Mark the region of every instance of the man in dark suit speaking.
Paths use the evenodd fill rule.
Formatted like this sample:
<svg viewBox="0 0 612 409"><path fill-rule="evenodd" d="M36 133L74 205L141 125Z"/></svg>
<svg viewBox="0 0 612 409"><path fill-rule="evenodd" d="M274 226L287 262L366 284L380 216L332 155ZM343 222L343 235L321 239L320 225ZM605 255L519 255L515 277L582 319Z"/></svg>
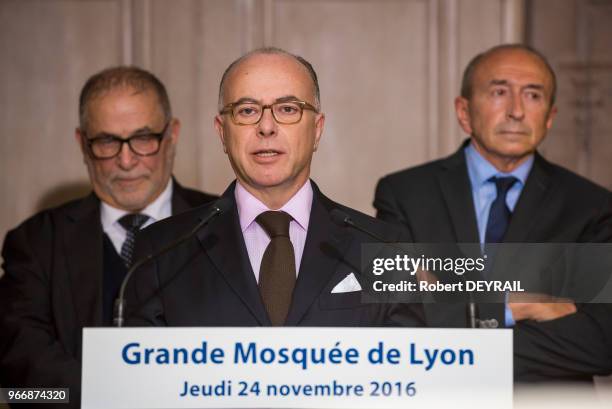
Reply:
<svg viewBox="0 0 612 409"><path fill-rule="evenodd" d="M140 228L167 217L213 200L214 196L181 187L171 176L180 123L173 117L165 87L153 74L135 67L113 67L92 76L81 90L79 112L80 124L75 135L89 173L94 192L85 197L35 215L7 234L2 252L4 275L0 280L0 383L6 387L70 387L70 407L79 407L82 327L111 325L113 305L121 281L132 261L135 233Z"/></svg>
<svg viewBox="0 0 612 409"><path fill-rule="evenodd" d="M233 62L224 73L220 84L219 113L215 119L215 126L237 178L222 195L230 202L229 209L218 216L192 238L135 275L128 299L128 324L174 326L314 326L417 325L418 317L400 306L387 304L362 304L361 298L362 289L366 284L361 273L361 244L371 240L365 234L333 222L330 212L339 208L363 227L388 240L398 240L400 230L335 203L323 195L309 178L312 157L319 145L325 118L320 109L318 82L314 69L306 60L275 48L255 50ZM144 255L152 253L209 214L210 207L203 207L159 223L142 232L137 252Z"/></svg>
<svg viewBox="0 0 612 409"><path fill-rule="evenodd" d="M555 75L545 58L536 51L521 45L501 45L474 57L464 72L461 94L454 102L460 127L472 137L454 154L449 157L387 176L379 181L374 204L381 219L403 225L416 243L492 243L507 242L540 243L609 242L612 238L612 198L610 192L569 171L547 161L537 153L536 149L552 125L557 110L554 104L556 88ZM513 326L515 339L515 377L520 380L564 379L569 380L590 379L593 374L605 374L612 368L612 350L606 343L612 323L610 308L605 305L576 305L571 302L543 303L510 303L484 306L481 310L481 322L490 327ZM427 313L430 326L466 326L465 310L461 305L429 305Z"/></svg>

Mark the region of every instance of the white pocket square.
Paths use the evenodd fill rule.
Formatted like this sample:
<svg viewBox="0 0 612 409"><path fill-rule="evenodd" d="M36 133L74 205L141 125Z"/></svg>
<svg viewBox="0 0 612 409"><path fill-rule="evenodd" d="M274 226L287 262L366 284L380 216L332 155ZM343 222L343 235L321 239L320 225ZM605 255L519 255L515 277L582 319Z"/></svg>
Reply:
<svg viewBox="0 0 612 409"><path fill-rule="evenodd" d="M331 293L344 293L361 291L362 289L359 283L354 274L355 273L350 273L340 282L332 289Z"/></svg>

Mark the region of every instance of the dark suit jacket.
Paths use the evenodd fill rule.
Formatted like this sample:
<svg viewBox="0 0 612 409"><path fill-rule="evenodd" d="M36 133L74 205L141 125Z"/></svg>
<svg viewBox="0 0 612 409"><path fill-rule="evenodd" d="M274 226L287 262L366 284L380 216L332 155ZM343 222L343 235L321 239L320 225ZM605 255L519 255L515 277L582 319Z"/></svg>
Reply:
<svg viewBox="0 0 612 409"><path fill-rule="evenodd" d="M424 243L478 243L479 239L470 183L463 149L465 144L460 150L449 157L389 175L379 181L374 202L380 219L405 226L413 241ZM534 243L608 242L612 240L612 196L610 192L565 169L550 163L536 153L534 164L512 216L504 241ZM612 322L612 313L607 305L583 305L576 314L547 322L521 321L514 327L515 375L517 380L578 379L612 371L612 348L610 342ZM427 309L430 326L466 326L464 306L431 305Z"/></svg>
<svg viewBox="0 0 612 409"><path fill-rule="evenodd" d="M103 233L100 217L100 201L93 193L88 196L42 212L32 217L7 234L2 251L4 275L0 280L0 384L6 387L70 387L71 407L79 407L82 328L102 325ZM172 200L172 212L176 214L215 199L215 196L183 188L175 181Z"/></svg>
<svg viewBox="0 0 612 409"><path fill-rule="evenodd" d="M224 194L232 203L231 208L201 230L189 241L159 258L135 277L129 291L128 303L131 313L127 320L129 325L184 326L267 326L271 324L262 302L241 231L234 196L234 184ZM387 240L399 240L401 230L333 202L324 196L313 183L314 194L306 242L287 320L286 326L371 326L394 325L414 326L422 323L422 316L404 306L381 303L362 303L361 292L332 293L332 289L352 272L363 287L368 284L361 272L361 244L372 241L360 232L334 224L330 217L330 211L335 208L345 211L358 223ZM182 233L192 228L209 209L205 206L161 222L143 231L139 238L136 253L141 254L151 253Z"/></svg>

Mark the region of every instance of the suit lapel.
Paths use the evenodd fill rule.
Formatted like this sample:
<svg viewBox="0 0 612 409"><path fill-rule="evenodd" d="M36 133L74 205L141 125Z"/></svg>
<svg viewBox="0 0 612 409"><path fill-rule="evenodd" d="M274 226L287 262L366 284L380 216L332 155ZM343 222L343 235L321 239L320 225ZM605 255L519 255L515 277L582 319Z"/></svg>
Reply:
<svg viewBox="0 0 612 409"><path fill-rule="evenodd" d="M234 196L234 183L222 194L231 200L233 205L229 210L222 214L207 227L198 233L198 238L204 250L229 285L249 309L261 325L271 325L260 296L256 280L250 264L248 255L240 227L238 214Z"/></svg>
<svg viewBox="0 0 612 409"><path fill-rule="evenodd" d="M329 217L329 200L324 197L313 182L314 193L308 232L292 302L285 325L297 325L311 305L319 296L335 271L335 268L350 245L352 236L344 229L334 224ZM250 262L240 227L234 195L234 183L222 195L233 201L233 206L198 234L198 238L205 252L230 286L245 304L261 325L270 326L271 324L264 307Z"/></svg>
<svg viewBox="0 0 612 409"><path fill-rule="evenodd" d="M539 220L541 212L546 210L546 203L550 203L546 199L551 190L552 180L546 166L546 162L540 155L536 153L533 167L526 181L525 185L514 210L508 229L504 238L504 242L526 242L530 232L535 224L534 221Z"/></svg>
<svg viewBox="0 0 612 409"><path fill-rule="evenodd" d="M99 201L92 192L78 207L68 213L64 239L64 248L71 284L72 294L75 301L75 311L81 326L102 326L102 302L103 248L102 240L103 234L100 218Z"/></svg>
<svg viewBox="0 0 612 409"><path fill-rule="evenodd" d="M438 175L438 179L446 207L451 220L455 235L456 241L460 243L479 243L479 237L477 229L477 224L473 200L470 188L471 184L469 178L463 150L465 143L460 150L443 162L441 171Z"/></svg>
<svg viewBox="0 0 612 409"><path fill-rule="evenodd" d="M349 247L352 237L345 229L333 223L330 218L328 207L332 205L330 201L322 195L313 181L313 201L309 223L309 228L291 305L285 325L298 325L300 321L312 304L320 295L333 274L337 265L346 251Z"/></svg>
<svg viewBox="0 0 612 409"><path fill-rule="evenodd" d="M172 181L173 185L173 192L171 200L171 206L172 216L186 211L192 208L183 196L183 189L181 185L173 179Z"/></svg>

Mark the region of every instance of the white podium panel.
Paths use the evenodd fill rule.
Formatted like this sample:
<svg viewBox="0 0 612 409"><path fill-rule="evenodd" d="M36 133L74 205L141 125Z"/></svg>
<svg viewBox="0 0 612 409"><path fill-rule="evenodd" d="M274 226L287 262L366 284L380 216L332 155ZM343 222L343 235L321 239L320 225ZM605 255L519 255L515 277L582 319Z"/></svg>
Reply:
<svg viewBox="0 0 612 409"><path fill-rule="evenodd" d="M435 408L447 407L476 409L483 408L510 409L512 405L512 330L424 329L386 328L249 328L208 327L200 328L84 328L82 399L82 408Z"/></svg>

